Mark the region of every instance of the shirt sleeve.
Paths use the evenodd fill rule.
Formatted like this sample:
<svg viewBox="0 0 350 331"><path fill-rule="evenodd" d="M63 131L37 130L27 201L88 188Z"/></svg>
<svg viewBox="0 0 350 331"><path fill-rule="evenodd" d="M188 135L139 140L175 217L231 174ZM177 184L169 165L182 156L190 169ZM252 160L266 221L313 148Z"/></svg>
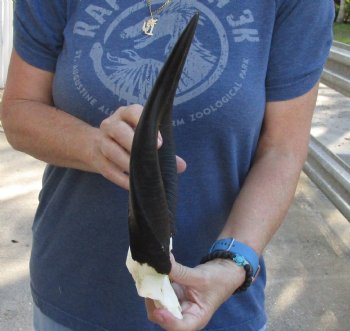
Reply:
<svg viewBox="0 0 350 331"><path fill-rule="evenodd" d="M63 0L15 0L14 19L14 48L21 58L28 63L40 69L53 72L55 71L56 63L58 56L62 50L64 38L63 33L66 23L66 2Z"/></svg>
<svg viewBox="0 0 350 331"><path fill-rule="evenodd" d="M281 101L291 99L302 95L309 91L317 82L320 77L330 49L332 41L332 27L334 16L334 5L333 0L319 0L315 1L305 0L276 0L277 4L277 13L272 40L266 79L266 97L267 101Z"/></svg>

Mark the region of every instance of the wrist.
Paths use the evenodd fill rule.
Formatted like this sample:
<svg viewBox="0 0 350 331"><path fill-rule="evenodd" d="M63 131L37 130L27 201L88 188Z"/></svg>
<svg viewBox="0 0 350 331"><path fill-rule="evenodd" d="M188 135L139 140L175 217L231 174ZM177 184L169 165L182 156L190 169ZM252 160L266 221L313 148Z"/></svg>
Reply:
<svg viewBox="0 0 350 331"><path fill-rule="evenodd" d="M245 279L243 283L236 291L243 291L247 289L251 284L254 280L258 273L260 269L259 262L259 257L253 249L245 244L237 241L233 238L224 238L226 239L217 240L212 246L209 251L209 254L202 258L201 263L206 263L215 259L220 259L229 260L235 263L238 267L242 268L245 272Z"/></svg>
<svg viewBox="0 0 350 331"><path fill-rule="evenodd" d="M236 281L237 281L236 288L241 286L244 282L245 280L246 274L245 270L234 262L233 260L229 259L216 259L226 267L228 273L234 277L235 277Z"/></svg>
<svg viewBox="0 0 350 331"><path fill-rule="evenodd" d="M246 273L244 269L236 264L233 260L227 259L217 258L212 260L205 263L205 265L211 266L215 269L215 273L219 274L219 279L217 282L223 286L224 294L227 298L233 294L238 288L242 286L245 281Z"/></svg>
<svg viewBox="0 0 350 331"><path fill-rule="evenodd" d="M259 262L259 256L255 250L250 246L231 237L228 238L220 239L214 242L214 243L210 249L209 254L219 252L233 253L229 257L233 259L236 264L243 267L247 264L251 266L253 277L255 277L260 269Z"/></svg>
<svg viewBox="0 0 350 331"><path fill-rule="evenodd" d="M83 144L84 148L81 149L80 160L84 168L84 170L96 173L100 173L98 163L101 156L100 150L101 142L103 134L102 134L100 129L92 127L86 127L83 135L85 140Z"/></svg>

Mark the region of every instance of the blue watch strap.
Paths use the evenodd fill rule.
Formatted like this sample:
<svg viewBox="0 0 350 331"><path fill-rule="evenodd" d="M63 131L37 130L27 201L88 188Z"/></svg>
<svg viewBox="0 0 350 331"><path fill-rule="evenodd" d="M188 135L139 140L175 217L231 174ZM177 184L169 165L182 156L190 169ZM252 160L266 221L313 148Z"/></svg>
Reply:
<svg viewBox="0 0 350 331"><path fill-rule="evenodd" d="M245 244L238 241L233 238L227 238L221 239L216 241L211 248L209 252L210 253L217 251L227 251L241 256L245 258L251 266L253 270L253 277L255 278L260 268L259 263L259 257L255 251L250 247Z"/></svg>

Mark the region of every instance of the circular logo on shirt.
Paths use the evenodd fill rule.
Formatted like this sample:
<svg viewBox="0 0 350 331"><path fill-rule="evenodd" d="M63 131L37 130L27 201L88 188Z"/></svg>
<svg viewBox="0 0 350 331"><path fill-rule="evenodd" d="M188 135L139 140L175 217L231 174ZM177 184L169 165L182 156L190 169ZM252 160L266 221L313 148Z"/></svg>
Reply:
<svg viewBox="0 0 350 331"><path fill-rule="evenodd" d="M179 84L175 101L175 105L185 102L203 93L218 80L226 67L229 53L229 46L226 32L222 24L215 14L200 1L175 1L161 13L151 36L145 34L142 29L147 14L144 2L140 2L119 13L106 30L103 40L94 43L90 51L90 55L95 73L104 86L121 100L125 100L128 104L137 103L144 104L163 64L176 42L181 33L191 18L198 10L201 14L195 36L193 40ZM157 0L151 3L156 9L162 4L164 0Z"/></svg>

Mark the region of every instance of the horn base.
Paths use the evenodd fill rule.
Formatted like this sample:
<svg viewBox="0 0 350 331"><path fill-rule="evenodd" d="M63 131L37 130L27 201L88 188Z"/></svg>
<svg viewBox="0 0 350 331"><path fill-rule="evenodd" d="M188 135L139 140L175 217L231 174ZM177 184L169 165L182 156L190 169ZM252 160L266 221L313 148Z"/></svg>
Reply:
<svg viewBox="0 0 350 331"><path fill-rule="evenodd" d="M139 296L154 300L155 306L158 308L165 308L175 317L179 319L183 319L181 306L170 282L168 275L160 274L156 270L145 263L141 264L132 259L130 248L129 248L126 265L135 282L136 288Z"/></svg>

